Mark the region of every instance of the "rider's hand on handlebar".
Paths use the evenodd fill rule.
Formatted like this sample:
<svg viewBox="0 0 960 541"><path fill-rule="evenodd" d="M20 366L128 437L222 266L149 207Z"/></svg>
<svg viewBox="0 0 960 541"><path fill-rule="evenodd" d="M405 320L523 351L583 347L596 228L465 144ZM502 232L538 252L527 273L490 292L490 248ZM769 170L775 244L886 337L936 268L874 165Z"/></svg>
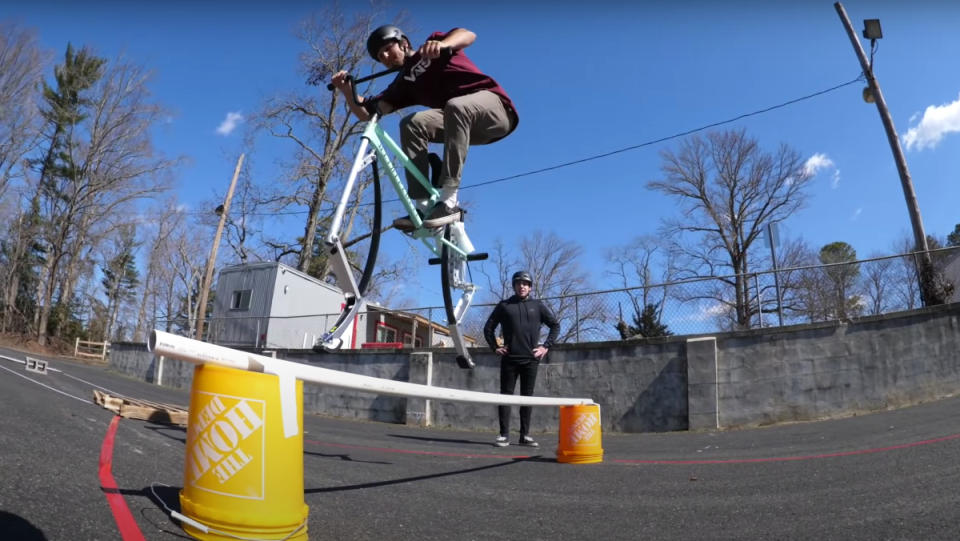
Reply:
<svg viewBox="0 0 960 541"><path fill-rule="evenodd" d="M346 94L350 92L351 79L349 74L346 70L342 70L333 75L331 82L332 85Z"/></svg>
<svg viewBox="0 0 960 541"><path fill-rule="evenodd" d="M441 41L433 40L429 40L422 45L419 49L419 52L423 58L434 59L440 56L445 46Z"/></svg>

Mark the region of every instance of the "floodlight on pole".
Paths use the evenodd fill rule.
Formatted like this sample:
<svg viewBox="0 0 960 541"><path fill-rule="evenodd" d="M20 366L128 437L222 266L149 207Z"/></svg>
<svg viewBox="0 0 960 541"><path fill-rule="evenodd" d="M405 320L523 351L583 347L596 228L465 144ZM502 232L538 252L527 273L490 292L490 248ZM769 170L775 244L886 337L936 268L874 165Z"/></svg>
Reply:
<svg viewBox="0 0 960 541"><path fill-rule="evenodd" d="M863 96L866 101L876 104L898 172L914 236L915 251L919 254L919 281L922 303L926 306L944 303L943 292L937 285L936 272L933 266L917 199L912 181L893 121L875 76L872 69L872 61L868 61L866 54L841 3L837 1L834 6L847 33L868 83ZM882 36L878 19L865 20L864 35L873 42Z"/></svg>
<svg viewBox="0 0 960 541"><path fill-rule="evenodd" d="M882 31L879 19L864 19L864 28L862 32L863 37L867 39L874 40L883 38Z"/></svg>

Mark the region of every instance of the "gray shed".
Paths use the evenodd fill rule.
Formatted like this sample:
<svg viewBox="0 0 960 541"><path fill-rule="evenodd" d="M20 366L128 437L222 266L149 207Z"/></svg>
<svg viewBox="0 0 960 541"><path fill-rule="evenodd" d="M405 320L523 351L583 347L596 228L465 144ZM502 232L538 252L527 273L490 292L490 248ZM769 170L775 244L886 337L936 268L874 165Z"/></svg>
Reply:
<svg viewBox="0 0 960 541"><path fill-rule="evenodd" d="M288 349L309 349L321 334L336 321L344 300L342 290L279 262L256 262L228 267L220 270L209 328L208 341L230 347L246 347ZM366 341L365 337L354 334L366 334L366 314L361 314L343 337L346 344Z"/></svg>

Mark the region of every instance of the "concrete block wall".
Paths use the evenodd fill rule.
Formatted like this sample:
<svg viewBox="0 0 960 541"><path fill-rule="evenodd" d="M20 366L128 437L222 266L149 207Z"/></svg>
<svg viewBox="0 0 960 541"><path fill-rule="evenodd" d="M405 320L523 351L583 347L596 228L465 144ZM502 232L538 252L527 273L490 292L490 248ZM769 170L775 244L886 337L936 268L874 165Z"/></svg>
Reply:
<svg viewBox="0 0 960 541"><path fill-rule="evenodd" d="M720 334L555 346L540 367L536 389L539 396L590 397L601 405L603 430L617 432L641 432L746 427L789 421L815 420L908 405L960 392L960 303L862 319L852 323L825 323ZM484 349L473 352L477 367L469 371L458 368L453 349L430 349L416 351L349 351L321 354L305 350L276 350L277 358L387 379L493 393L499 392L499 358ZM304 411L310 413L394 423L422 424L492 432L497 428L496 406L421 400L356 392L304 384ZM160 365L142 344L116 343L111 346L110 361L112 368L155 383ZM193 369L191 364L164 359L162 384L189 389ZM558 408L533 409L532 430L556 432L559 421ZM517 408L513 408L512 429L518 428Z"/></svg>
<svg viewBox="0 0 960 541"><path fill-rule="evenodd" d="M866 318L854 323L834 323L799 326L780 330L754 331L717 337L717 382L720 428L822 419L909 405L960 392L960 305L954 304L906 313Z"/></svg>

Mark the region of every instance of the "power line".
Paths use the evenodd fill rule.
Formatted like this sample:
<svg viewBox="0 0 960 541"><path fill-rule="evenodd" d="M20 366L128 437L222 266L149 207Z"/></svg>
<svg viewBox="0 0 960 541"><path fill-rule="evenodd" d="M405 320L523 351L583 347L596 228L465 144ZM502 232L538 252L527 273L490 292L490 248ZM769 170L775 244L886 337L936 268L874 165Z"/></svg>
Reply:
<svg viewBox="0 0 960 541"><path fill-rule="evenodd" d="M831 92L864 80L862 73L856 79L801 97L762 109L740 115L729 119L716 122L686 131L612 151L547 167L474 184L464 186L460 189L466 189L489 185L558 169L599 159L678 138L718 126L735 122L742 119L768 112ZM394 199L387 202L398 201Z"/></svg>
<svg viewBox="0 0 960 541"><path fill-rule="evenodd" d="M461 190L490 185L559 169L604 158L618 154L668 141L719 126L732 123L743 119L765 113L820 96L865 80L861 73L856 79L768 107L739 115L728 119L715 122L699 127L667 136L607 152L542 168L468 185L461 186ZM383 203L400 202L399 198L383 200ZM308 211L294 211L281 214L302 214ZM369 206L374 203L364 203L360 206ZM277 215L282 213L276 213L267 215Z"/></svg>

